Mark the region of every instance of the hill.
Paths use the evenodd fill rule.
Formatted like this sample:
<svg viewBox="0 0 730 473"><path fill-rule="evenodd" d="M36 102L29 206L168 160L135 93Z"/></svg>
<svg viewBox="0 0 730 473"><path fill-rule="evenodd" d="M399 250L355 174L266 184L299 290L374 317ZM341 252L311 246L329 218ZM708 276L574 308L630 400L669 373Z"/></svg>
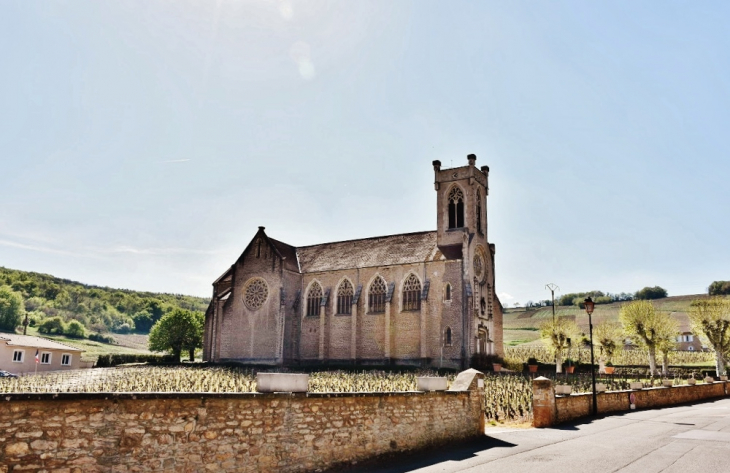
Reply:
<svg viewBox="0 0 730 473"><path fill-rule="evenodd" d="M195 311L205 311L209 303L209 299L184 295L135 291L90 285L49 275L10 269L0 267L0 286L7 286L21 295L32 326L36 326L44 319L59 316L66 322L73 320L81 322L88 331L100 333L113 332L121 334L133 332L147 333L153 323L166 313L176 308Z"/></svg>
<svg viewBox="0 0 730 473"><path fill-rule="evenodd" d="M505 309L503 323L505 344L512 346L524 344L542 344L539 340L539 326L545 321L552 317L552 307L540 307L532 309L518 308ZM706 294L667 297L652 301L658 311L667 312L678 321L682 331L689 331L689 320L687 314L692 300L708 298ZM605 321L618 321L620 307L627 302L616 302L612 303L596 305L592 317L594 326ZM570 317L574 319L583 332L587 334L589 329L588 316L584 310L576 306L555 306L555 317Z"/></svg>

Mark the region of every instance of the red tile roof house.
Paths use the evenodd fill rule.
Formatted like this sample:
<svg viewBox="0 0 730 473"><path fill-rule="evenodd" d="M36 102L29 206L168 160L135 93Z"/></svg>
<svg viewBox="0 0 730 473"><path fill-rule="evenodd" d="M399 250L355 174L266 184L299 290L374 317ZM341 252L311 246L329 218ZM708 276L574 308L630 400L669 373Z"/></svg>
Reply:
<svg viewBox="0 0 730 473"><path fill-rule="evenodd" d="M0 369L17 374L40 372L79 369L81 365L80 361L82 350L45 338L7 333L0 333ZM36 352L38 357L38 363L36 363Z"/></svg>

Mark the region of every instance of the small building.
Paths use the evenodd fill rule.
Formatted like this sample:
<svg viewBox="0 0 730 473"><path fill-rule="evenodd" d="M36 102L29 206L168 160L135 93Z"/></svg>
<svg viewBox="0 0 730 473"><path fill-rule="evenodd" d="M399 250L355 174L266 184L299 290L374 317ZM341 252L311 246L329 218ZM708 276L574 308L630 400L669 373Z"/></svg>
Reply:
<svg viewBox="0 0 730 473"><path fill-rule="evenodd" d="M8 333L0 333L0 369L16 374L51 371L79 369L81 365L80 361L82 350L46 338ZM36 352L38 356L38 362L36 366Z"/></svg>
<svg viewBox="0 0 730 473"><path fill-rule="evenodd" d="M677 345L677 350L682 351L703 351L703 347L701 342L699 338L690 331L682 331L681 334L676 337Z"/></svg>

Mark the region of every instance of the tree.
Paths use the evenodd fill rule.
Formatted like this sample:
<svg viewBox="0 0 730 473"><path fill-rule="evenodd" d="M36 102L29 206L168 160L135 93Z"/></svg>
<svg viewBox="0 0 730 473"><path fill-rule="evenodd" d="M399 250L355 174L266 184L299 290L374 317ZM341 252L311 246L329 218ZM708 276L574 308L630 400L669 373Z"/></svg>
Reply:
<svg viewBox="0 0 730 473"><path fill-rule="evenodd" d="M24 307L22 295L12 290L9 286L0 286L0 330L14 331L17 326L21 324L21 319L24 313Z"/></svg>
<svg viewBox="0 0 730 473"><path fill-rule="evenodd" d="M714 295L730 295L730 281L715 281L709 285L708 291L709 295L713 296Z"/></svg>
<svg viewBox="0 0 730 473"><path fill-rule="evenodd" d="M149 349L152 351L168 351L172 353L179 363L183 351L188 350L190 357L190 361L194 360L195 349L202 347L204 318L203 314L199 312L193 312L180 309L176 309L165 315L152 327L149 337Z"/></svg>
<svg viewBox="0 0 730 473"><path fill-rule="evenodd" d="M66 330L66 326L63 320L60 316L54 316L56 317L47 318L42 321L38 326L38 332L45 334L64 334Z"/></svg>
<svg viewBox="0 0 730 473"><path fill-rule="evenodd" d="M715 353L716 361L716 372L718 376L726 374L726 364L727 358L730 353L730 300L719 297L711 297L713 298L696 300L691 303L690 309L688 314L693 330L699 335L706 340Z"/></svg>
<svg viewBox="0 0 730 473"><path fill-rule="evenodd" d="M601 348L601 362L603 363L611 361L615 352L623 346L624 336L623 326L618 322L607 321L596 326L594 330L594 337L595 343Z"/></svg>
<svg viewBox="0 0 730 473"><path fill-rule="evenodd" d="M80 322L76 320L71 320L67 325L64 333L70 337L77 338L86 338L86 329L84 325Z"/></svg>
<svg viewBox="0 0 730 473"><path fill-rule="evenodd" d="M551 319L542 324L540 328L540 334L543 341L555 356L556 362L556 373L562 373L562 365L564 353L568 350L579 333L579 329L575 322L565 317L557 317L554 321Z"/></svg>
<svg viewBox="0 0 730 473"><path fill-rule="evenodd" d="M651 302L643 300L637 300L624 305L620 309L619 318L626 333L638 344L648 349L649 355L649 368L652 375L656 374L656 350L665 348L669 340L674 340L678 333L677 322L665 312L657 312Z"/></svg>
<svg viewBox="0 0 730 473"><path fill-rule="evenodd" d="M635 299L640 300L650 300L664 298L669 295L665 289L658 286L653 287L645 287L635 293Z"/></svg>
<svg viewBox="0 0 730 473"><path fill-rule="evenodd" d="M148 333L151 329L155 322L152 317L152 316L148 310L144 310L135 314L133 317L135 327L135 331L142 333Z"/></svg>

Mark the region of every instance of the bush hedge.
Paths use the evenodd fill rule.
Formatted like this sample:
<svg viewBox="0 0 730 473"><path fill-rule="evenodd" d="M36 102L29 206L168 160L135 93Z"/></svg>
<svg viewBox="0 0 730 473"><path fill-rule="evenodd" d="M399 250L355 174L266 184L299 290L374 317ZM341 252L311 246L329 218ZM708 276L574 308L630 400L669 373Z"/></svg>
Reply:
<svg viewBox="0 0 730 473"><path fill-rule="evenodd" d="M105 355L100 355L96 363L95 367L111 367L123 364L134 363L163 364L161 363L174 363L178 360L172 355L160 355L130 354L109 354Z"/></svg>

